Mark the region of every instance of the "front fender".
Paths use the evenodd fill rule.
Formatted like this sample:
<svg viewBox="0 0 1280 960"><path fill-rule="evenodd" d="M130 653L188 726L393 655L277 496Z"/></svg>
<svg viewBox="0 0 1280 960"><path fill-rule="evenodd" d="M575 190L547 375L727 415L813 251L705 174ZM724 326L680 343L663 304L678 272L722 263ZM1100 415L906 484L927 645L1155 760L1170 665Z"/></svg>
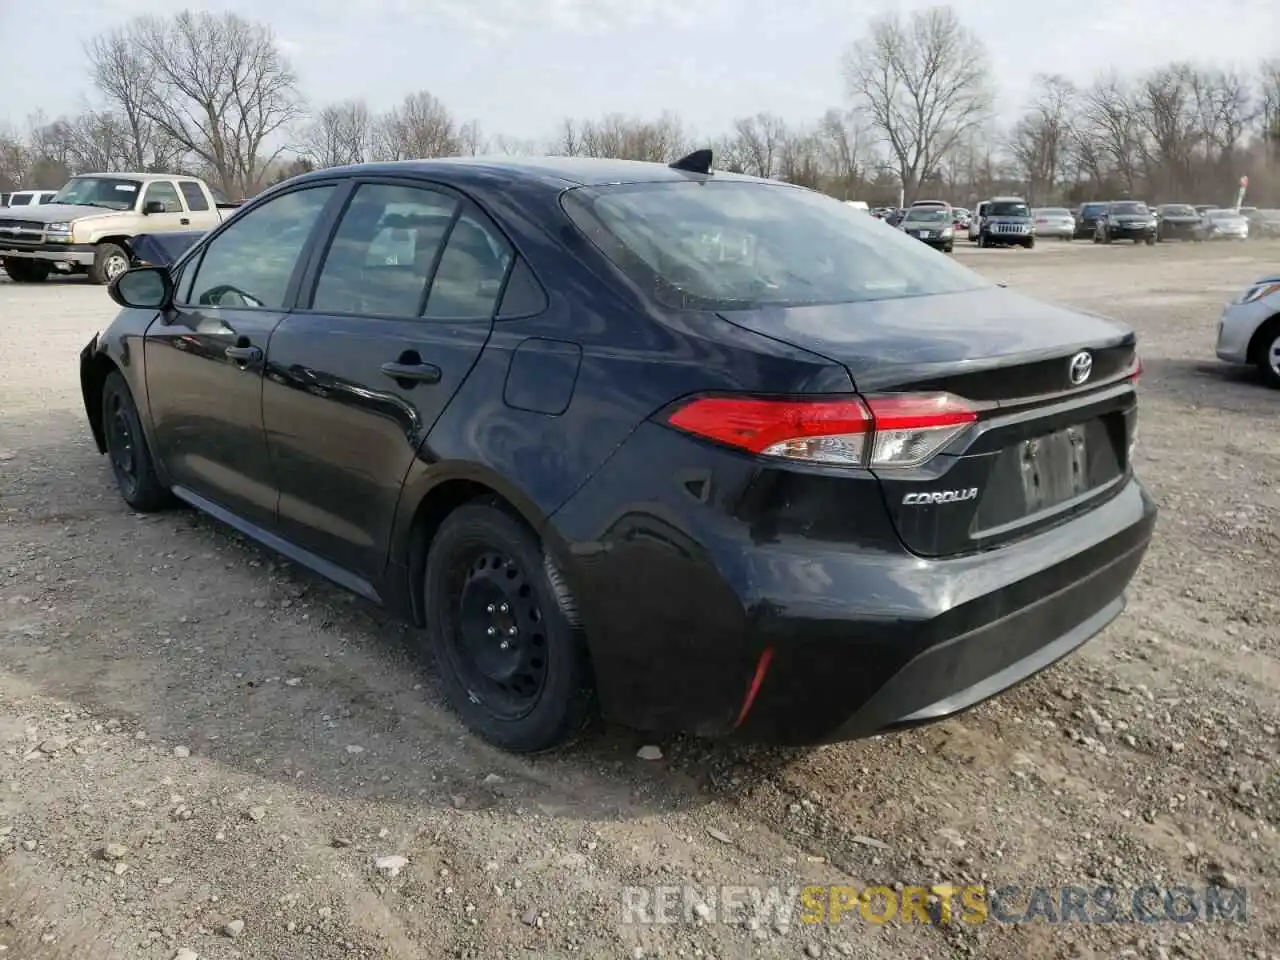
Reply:
<svg viewBox="0 0 1280 960"><path fill-rule="evenodd" d="M152 430L152 419L146 386L144 336L157 315L152 311L127 309L120 312L112 323L92 337L79 354L79 373L83 403L95 445L100 453L107 452L102 420L102 392L106 378L113 371L118 371L124 378L134 399L145 437L151 450L156 450ZM157 470L163 475L163 465L157 456Z"/></svg>

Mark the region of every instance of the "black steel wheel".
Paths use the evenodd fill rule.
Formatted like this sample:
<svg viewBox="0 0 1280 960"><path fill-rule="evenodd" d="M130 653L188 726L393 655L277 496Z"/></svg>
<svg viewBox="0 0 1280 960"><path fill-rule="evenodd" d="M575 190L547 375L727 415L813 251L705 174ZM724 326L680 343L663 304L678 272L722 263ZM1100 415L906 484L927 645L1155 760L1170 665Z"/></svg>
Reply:
<svg viewBox="0 0 1280 960"><path fill-rule="evenodd" d="M574 621L573 605L560 575L548 565L538 540L521 521L495 503L467 503L446 518L433 539L427 557L423 594L427 622L449 701L469 727L488 740L514 752L534 752L561 746L583 730L594 702L593 685L584 640Z"/></svg>
<svg viewBox="0 0 1280 960"><path fill-rule="evenodd" d="M108 456L117 485L123 499L134 509L140 512L151 512L162 509L172 501L169 492L159 481L133 398L126 381L118 371L113 371L105 378L102 401L102 427Z"/></svg>

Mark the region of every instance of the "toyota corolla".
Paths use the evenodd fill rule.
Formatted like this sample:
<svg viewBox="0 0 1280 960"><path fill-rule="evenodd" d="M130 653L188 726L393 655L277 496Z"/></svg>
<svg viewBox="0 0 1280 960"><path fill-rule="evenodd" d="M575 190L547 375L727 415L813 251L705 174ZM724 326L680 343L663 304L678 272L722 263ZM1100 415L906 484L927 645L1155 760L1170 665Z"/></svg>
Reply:
<svg viewBox="0 0 1280 960"><path fill-rule="evenodd" d="M714 171L707 150L668 165L580 159L419 161L319 170L265 191L169 266L132 268L109 288L124 311L81 352L80 373L89 426L126 503L141 512L184 501L415 624L434 651L447 699L475 732L512 751L542 750L572 739L594 714L644 729L804 743L862 737L950 716L1007 689L1077 649L1119 615L1156 523L1156 507L1132 471L1139 363L1133 331L1110 321L1005 290L931 248L806 188Z"/></svg>

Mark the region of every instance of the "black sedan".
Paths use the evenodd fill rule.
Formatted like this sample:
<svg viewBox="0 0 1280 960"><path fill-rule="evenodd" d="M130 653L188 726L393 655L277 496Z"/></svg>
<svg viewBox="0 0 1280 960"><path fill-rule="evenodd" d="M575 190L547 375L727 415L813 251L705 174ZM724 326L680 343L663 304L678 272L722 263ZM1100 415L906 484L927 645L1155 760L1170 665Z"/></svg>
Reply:
<svg viewBox="0 0 1280 960"><path fill-rule="evenodd" d="M1109 244L1116 240L1131 240L1137 243L1152 245L1156 242L1157 220L1145 203L1138 201L1118 201L1108 203L1105 211L1097 217L1095 224L1094 243Z"/></svg>
<svg viewBox="0 0 1280 960"><path fill-rule="evenodd" d="M1189 204L1174 203L1160 205L1156 210L1157 226L1156 241L1181 240L1200 241L1204 239L1204 230L1203 217L1197 213L1195 207Z"/></svg>
<svg viewBox="0 0 1280 960"><path fill-rule="evenodd" d="M837 201L798 187L710 170L709 151L668 165L582 159L442 160L328 169L300 176L259 195L169 267L132 268L109 288L124 311L81 352L80 373L88 424L127 505L142 512L183 500L416 625L434 651L448 699L474 731L512 751L537 751L570 740L595 713L639 728L801 743L854 738L940 719L985 700L1074 651L1118 616L1155 526L1156 507L1132 471L1139 364L1133 332L1096 316L1042 303L1006 289Z"/></svg>

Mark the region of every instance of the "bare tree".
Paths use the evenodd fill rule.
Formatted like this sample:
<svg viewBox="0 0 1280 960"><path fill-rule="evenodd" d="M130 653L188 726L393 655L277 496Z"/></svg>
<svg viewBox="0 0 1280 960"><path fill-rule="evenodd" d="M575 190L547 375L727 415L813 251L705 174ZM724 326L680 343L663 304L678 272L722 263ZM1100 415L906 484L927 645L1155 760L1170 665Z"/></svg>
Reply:
<svg viewBox="0 0 1280 960"><path fill-rule="evenodd" d="M1076 145L1081 151L1081 157L1089 156L1093 174L1099 185L1116 179L1120 188L1131 196L1136 193L1143 147L1143 131L1139 119L1140 111L1127 84L1116 75L1099 79L1082 97L1081 122L1075 132Z"/></svg>
<svg viewBox="0 0 1280 960"><path fill-rule="evenodd" d="M426 91L419 91L405 97L401 105L391 110L375 125L374 144L374 159L385 160L420 159L457 155L459 151L458 127L451 113L438 98Z"/></svg>
<svg viewBox="0 0 1280 960"><path fill-rule="evenodd" d="M737 142L735 153L740 160L741 172L760 177L772 178L780 175L780 164L788 136L787 125L783 119L773 114L763 112L755 116L740 118L734 122L733 135Z"/></svg>
<svg viewBox="0 0 1280 960"><path fill-rule="evenodd" d="M1014 125L1010 133L1009 148L1020 175L1025 179L1030 200L1051 195L1065 171L1073 126L1077 92L1070 81L1059 75L1042 75L1036 79L1036 92L1026 112Z"/></svg>
<svg viewBox="0 0 1280 960"><path fill-rule="evenodd" d="M257 190L270 163L284 150L284 143L271 148L270 141L301 113L295 77L268 27L232 15L185 12L170 20L151 17L139 18L90 49L96 76L100 73L108 85L103 91L123 113L126 97L129 109L154 124L158 134L168 137L182 153L190 154L206 167L215 181L229 194L244 195ZM111 86L110 77L134 69L141 71L137 83L119 75Z"/></svg>
<svg viewBox="0 0 1280 960"><path fill-rule="evenodd" d="M845 200L856 199L863 176L863 167L866 151L864 120L856 111L841 112L835 109L828 109L820 122L817 135L825 166L832 180L832 188L838 197Z"/></svg>
<svg viewBox="0 0 1280 960"><path fill-rule="evenodd" d="M845 75L849 91L888 146L908 201L915 198L922 177L936 170L953 147L987 117L991 104L985 54L978 38L965 28L950 7L932 7L913 12L905 22L895 14L873 20L869 35L854 45L845 58Z"/></svg>
<svg viewBox="0 0 1280 960"><path fill-rule="evenodd" d="M320 110L306 127L302 136L303 154L318 167L331 167L368 162L373 153L374 117L364 101L353 100L327 106Z"/></svg>
<svg viewBox="0 0 1280 960"><path fill-rule="evenodd" d="M154 119L149 107L157 91L158 81L156 64L145 55L142 45L136 42L135 30L124 28L96 36L87 43L85 48L93 84L106 101L108 112L115 116L119 129L112 129L113 139L120 142L110 151L122 169L144 172L165 170L179 160L183 148ZM115 166L102 166L103 171Z"/></svg>
<svg viewBox="0 0 1280 960"><path fill-rule="evenodd" d="M686 149L687 139L678 116L668 112L653 120L628 117L621 114L611 114L597 120L564 120L552 143L552 151L561 155L666 162L678 158Z"/></svg>
<svg viewBox="0 0 1280 960"><path fill-rule="evenodd" d="M464 123L459 127L457 139L460 153L465 156L479 156L488 152L488 142L484 135L479 121L474 120Z"/></svg>

